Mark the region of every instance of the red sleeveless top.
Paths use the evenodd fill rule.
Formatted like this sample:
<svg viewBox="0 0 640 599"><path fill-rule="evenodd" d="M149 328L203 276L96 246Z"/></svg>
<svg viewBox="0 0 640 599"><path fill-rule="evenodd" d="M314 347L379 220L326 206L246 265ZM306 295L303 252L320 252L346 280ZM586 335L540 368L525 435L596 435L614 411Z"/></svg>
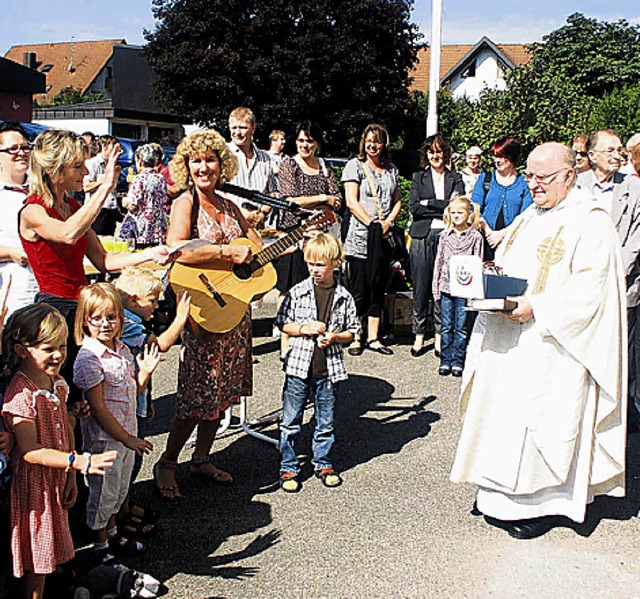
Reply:
<svg viewBox="0 0 640 599"><path fill-rule="evenodd" d="M52 242L41 238L33 242L26 240L20 233L20 238L25 252L38 284L40 292L63 298L76 300L82 287L88 284L84 272L83 260L88 248L88 241L85 235L72 245ZM43 199L39 196L32 194L26 200L24 206L35 204L43 207L50 217L60 221L64 220L55 209L46 206ZM66 197L73 214L81 207L73 198Z"/></svg>

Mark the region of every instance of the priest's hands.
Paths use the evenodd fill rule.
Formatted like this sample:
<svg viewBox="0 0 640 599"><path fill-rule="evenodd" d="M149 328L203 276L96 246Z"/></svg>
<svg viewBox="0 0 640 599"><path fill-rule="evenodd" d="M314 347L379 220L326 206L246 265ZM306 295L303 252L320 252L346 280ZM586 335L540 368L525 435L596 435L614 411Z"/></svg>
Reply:
<svg viewBox="0 0 640 599"><path fill-rule="evenodd" d="M531 305L525 296L520 296L516 297L507 297L508 300L515 301L518 305L512 312L508 314L508 318L512 321L522 324L527 322L533 318L533 310Z"/></svg>

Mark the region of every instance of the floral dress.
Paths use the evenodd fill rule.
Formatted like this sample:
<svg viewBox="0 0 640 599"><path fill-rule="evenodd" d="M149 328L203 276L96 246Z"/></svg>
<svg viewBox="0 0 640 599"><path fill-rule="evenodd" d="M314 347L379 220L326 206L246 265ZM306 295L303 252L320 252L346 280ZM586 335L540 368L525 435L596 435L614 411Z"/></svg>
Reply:
<svg viewBox="0 0 640 599"><path fill-rule="evenodd" d="M135 240L137 244L148 245L154 245L166 243L167 221L166 207L168 199L166 179L155 169L147 169L136 175L127 195L127 201L135 206L135 210L131 212L127 220L135 223ZM122 231L120 236L127 237Z"/></svg>
<svg viewBox="0 0 640 599"><path fill-rule="evenodd" d="M229 405L239 403L240 397L252 395L252 350L251 313L248 309L241 321L233 330L223 333L208 333L191 323L183 331L181 359L179 364L176 417L182 419L216 420ZM236 218L235 206L228 200L219 197L223 208L223 219L221 224L200 208L191 238L199 238L225 245L244 234Z"/></svg>
<svg viewBox="0 0 640 599"><path fill-rule="evenodd" d="M26 571L44 575L53 572L58 564L65 563L74 557L74 547L69 527L67 510L62 507L66 474L65 470L27 463L16 445L11 454L11 462L13 473L11 484L11 544L14 576L21 577ZM66 403L69 388L62 377L57 377L53 384L53 392L41 389L20 370L12 379L6 392L2 412L7 422L7 428L13 432L9 415L33 420L36 426L37 440L43 447L69 452L71 448L68 430Z"/></svg>

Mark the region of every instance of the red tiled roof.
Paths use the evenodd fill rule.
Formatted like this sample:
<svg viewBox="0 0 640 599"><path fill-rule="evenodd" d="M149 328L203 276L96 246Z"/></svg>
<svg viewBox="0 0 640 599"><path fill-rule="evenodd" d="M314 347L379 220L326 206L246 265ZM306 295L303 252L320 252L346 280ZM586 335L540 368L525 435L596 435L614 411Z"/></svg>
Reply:
<svg viewBox="0 0 640 599"><path fill-rule="evenodd" d="M125 39L112 39L97 41L83 41L12 46L5 57L23 65L24 52L35 52L36 67L39 72L47 65L53 65L46 73L47 86L49 91L36 97L39 102L48 101L66 87L72 87L84 93L112 55L112 48L114 44L127 44Z"/></svg>
<svg viewBox="0 0 640 599"><path fill-rule="evenodd" d="M429 84L430 56L430 47L426 47L419 48L417 59L413 69L410 74L413 78L413 82L411 86L412 91L428 92ZM466 44L462 45L443 45L441 49L440 80L446 75L470 52L475 48L477 44ZM528 62L530 57L526 49L528 45L522 44L496 44L496 46L516 67Z"/></svg>

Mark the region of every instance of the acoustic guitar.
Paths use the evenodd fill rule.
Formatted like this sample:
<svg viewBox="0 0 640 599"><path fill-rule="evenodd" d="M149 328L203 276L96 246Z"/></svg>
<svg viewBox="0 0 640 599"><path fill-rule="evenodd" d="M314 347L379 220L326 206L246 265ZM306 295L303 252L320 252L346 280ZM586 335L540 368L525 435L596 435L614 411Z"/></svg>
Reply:
<svg viewBox="0 0 640 599"><path fill-rule="evenodd" d="M250 246L252 250L252 259L249 263L237 264L222 260L213 260L203 265L191 265L176 263L172 266L168 280L176 293L184 289L191 297L190 317L202 328L213 333L222 333L233 329L242 319L251 301L268 292L276 285L277 275L271 262L287 249L302 240L305 232L311 229L323 230L336 221L335 214L327 207L313 215L301 225L280 239L261 250L254 242L245 238L237 238L229 244Z"/></svg>

